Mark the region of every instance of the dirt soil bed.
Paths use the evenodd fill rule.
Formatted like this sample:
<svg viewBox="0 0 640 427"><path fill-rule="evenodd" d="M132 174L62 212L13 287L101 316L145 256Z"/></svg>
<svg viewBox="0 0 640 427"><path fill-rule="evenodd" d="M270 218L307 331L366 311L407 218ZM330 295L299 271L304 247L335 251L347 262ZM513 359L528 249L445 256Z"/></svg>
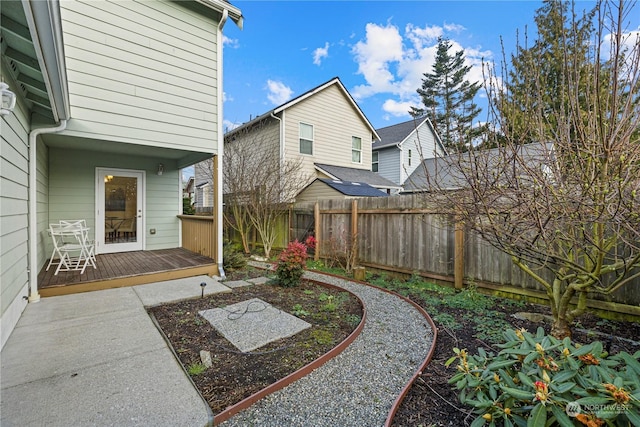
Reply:
<svg viewBox="0 0 640 427"><path fill-rule="evenodd" d="M495 347L486 331L470 320L470 310L451 307L445 304L434 307L430 298L423 295L417 295L406 292L407 296L425 308L434 318L438 331L436 348L431 362L415 381L394 418L392 425L397 427L420 426L469 426L477 415L471 415L471 409L460 404L457 398L457 394L446 381L456 372L455 362L447 368L443 364L453 355L452 348L466 349L475 354L478 347L497 353L500 349ZM575 322L572 336L574 341L584 344L598 340L609 346L611 354L623 351L632 354L640 349L640 323L608 321L587 313ZM476 313L475 317L486 317L485 323L499 332L509 324L515 329L523 328L534 333L540 325L549 333L550 324L517 319L512 316L516 313L523 312L549 314L548 307L532 304L518 303L514 304L507 300L494 299L489 312L483 308Z"/></svg>
<svg viewBox="0 0 640 427"><path fill-rule="evenodd" d="M297 288L284 288L270 284L255 285L237 288L230 292L156 307L149 309L172 345L175 352L215 414L242 400L315 360L346 338L359 323L362 315L362 308L358 300L347 292L304 281ZM223 307L253 298L258 298L283 311L300 318L313 325L296 335L273 342L248 353L240 352L211 326L198 312L204 310ZM210 351L213 365L205 369L201 362L200 350ZM247 278L261 273L244 272L229 279Z"/></svg>

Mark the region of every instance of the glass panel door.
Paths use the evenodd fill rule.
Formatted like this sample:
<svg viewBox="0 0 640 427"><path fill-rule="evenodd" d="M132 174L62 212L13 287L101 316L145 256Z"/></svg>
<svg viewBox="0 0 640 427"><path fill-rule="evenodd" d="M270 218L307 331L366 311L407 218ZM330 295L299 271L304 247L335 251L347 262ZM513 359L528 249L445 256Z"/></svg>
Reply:
<svg viewBox="0 0 640 427"><path fill-rule="evenodd" d="M143 230L142 222L143 218L142 200L143 188L143 172L129 171L99 168L97 176L98 191L97 210L97 227L98 253L107 253L142 250L143 246L142 241L143 236L139 231Z"/></svg>

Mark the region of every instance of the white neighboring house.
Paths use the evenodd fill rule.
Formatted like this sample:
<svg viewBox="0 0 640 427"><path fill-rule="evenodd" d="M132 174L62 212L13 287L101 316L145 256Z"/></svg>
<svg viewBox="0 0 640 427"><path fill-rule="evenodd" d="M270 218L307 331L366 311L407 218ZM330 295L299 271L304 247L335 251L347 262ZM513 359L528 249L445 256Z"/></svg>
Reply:
<svg viewBox="0 0 640 427"><path fill-rule="evenodd" d="M239 10L224 0L146 1L67 0L63 1L2 0L0 26L2 45L0 84L2 89L0 171L0 291L1 295L0 344L4 346L28 302L39 301L38 275L52 252L53 244L47 232L49 224L64 219L85 219L98 254L180 248L182 198L181 169L222 154L222 29L229 20L241 27L243 18ZM110 215L133 222L131 236L126 242L115 242L108 238ZM219 255L215 262L222 268L222 228L220 224L215 236ZM216 215L222 215L221 202Z"/></svg>
<svg viewBox="0 0 640 427"><path fill-rule="evenodd" d="M372 148L372 170L398 185L403 186L408 178L424 160L445 155L446 151L430 120L426 117L411 120L375 130L381 139L374 142Z"/></svg>

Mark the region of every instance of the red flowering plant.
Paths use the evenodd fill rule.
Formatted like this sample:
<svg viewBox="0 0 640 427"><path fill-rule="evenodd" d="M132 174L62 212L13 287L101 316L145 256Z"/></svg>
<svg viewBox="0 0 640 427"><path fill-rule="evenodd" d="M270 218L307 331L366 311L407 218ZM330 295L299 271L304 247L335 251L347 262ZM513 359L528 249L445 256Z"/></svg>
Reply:
<svg viewBox="0 0 640 427"><path fill-rule="evenodd" d="M279 255L276 271L277 280L279 285L286 287L293 287L298 285L303 274L307 258L307 246L297 240L289 243L286 249Z"/></svg>

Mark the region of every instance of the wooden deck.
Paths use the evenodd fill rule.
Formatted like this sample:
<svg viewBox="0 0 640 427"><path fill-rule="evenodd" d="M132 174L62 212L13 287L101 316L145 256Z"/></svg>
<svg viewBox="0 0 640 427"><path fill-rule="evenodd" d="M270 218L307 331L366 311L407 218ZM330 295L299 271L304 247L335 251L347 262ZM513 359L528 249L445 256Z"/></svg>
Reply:
<svg viewBox="0 0 640 427"><path fill-rule="evenodd" d="M45 272L48 261L38 275L38 287L40 295L44 297L68 294L120 287L131 286L200 275L218 275L218 270L214 260L208 257L180 248L159 250L128 252L98 255L96 259L97 269L89 266L82 275L77 271L61 272L55 276L55 265Z"/></svg>

